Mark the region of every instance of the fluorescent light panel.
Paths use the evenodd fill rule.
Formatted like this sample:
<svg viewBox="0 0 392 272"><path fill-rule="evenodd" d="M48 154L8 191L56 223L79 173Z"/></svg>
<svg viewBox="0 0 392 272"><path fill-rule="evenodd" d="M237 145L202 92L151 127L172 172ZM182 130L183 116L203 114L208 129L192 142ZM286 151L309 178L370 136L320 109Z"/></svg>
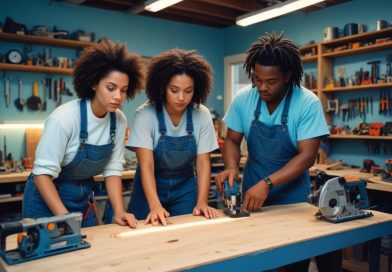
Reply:
<svg viewBox="0 0 392 272"><path fill-rule="evenodd" d="M147 10L151 12L156 12L167 7L175 4L184 0L149 0L145 2L145 10Z"/></svg>
<svg viewBox="0 0 392 272"><path fill-rule="evenodd" d="M302 9L309 6L317 4L326 0L290 0L258 11L253 12L237 17L236 24L242 26L246 26L260 22L264 21L295 11Z"/></svg>
<svg viewBox="0 0 392 272"><path fill-rule="evenodd" d="M41 121L37 122L32 122L28 123L18 122L0 123L0 130L14 129L18 129L35 128L43 128L44 126L44 121Z"/></svg>

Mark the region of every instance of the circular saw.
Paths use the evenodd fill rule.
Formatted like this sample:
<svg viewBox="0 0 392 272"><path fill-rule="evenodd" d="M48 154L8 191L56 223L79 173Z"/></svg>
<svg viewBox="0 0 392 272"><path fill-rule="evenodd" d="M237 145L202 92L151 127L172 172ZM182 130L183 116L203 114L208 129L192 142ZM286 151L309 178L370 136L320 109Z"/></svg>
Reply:
<svg viewBox="0 0 392 272"><path fill-rule="evenodd" d="M348 183L344 177L330 176L324 173L316 177L322 180L316 180L316 187L319 183L319 189L309 196L310 202L318 207L319 211L315 214L316 218L325 220L330 222L337 223L356 219L369 217L373 215L371 212L367 212L363 210L369 207L369 203L366 190L366 182L358 179L349 182Z"/></svg>

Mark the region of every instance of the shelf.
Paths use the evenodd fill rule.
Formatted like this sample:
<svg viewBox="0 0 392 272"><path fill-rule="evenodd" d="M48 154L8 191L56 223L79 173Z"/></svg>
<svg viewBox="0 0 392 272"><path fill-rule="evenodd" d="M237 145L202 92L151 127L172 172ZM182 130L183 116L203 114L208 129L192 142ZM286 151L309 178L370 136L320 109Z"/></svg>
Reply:
<svg viewBox="0 0 392 272"><path fill-rule="evenodd" d="M73 40L60 39L50 38L39 36L26 35L22 35L7 33L0 33L0 40L12 42L20 42L37 44L48 45L57 47L78 48L82 48L90 46L96 44L93 42L88 42Z"/></svg>
<svg viewBox="0 0 392 272"><path fill-rule="evenodd" d="M312 62L316 62L317 60L317 55L313 55L315 56L311 56L301 57L301 59L303 63Z"/></svg>
<svg viewBox="0 0 392 272"><path fill-rule="evenodd" d="M349 49L335 52L331 52L322 54L322 57L332 58L337 57L341 57L370 52L378 51L392 48L392 43L390 40L389 42L379 43L371 45L353 49Z"/></svg>
<svg viewBox="0 0 392 272"><path fill-rule="evenodd" d="M322 92L336 92L347 91L366 90L375 89L377 90L381 88L390 88L392 87L392 83L382 83L380 84L370 84L366 85L348 86L344 87L326 88L322 89Z"/></svg>
<svg viewBox="0 0 392 272"><path fill-rule="evenodd" d="M74 69L68 68L46 67L42 66L24 65L16 64L12 64L0 63L0 70L11 70L25 72L36 72L49 73L64 74L71 75Z"/></svg>
<svg viewBox="0 0 392 272"><path fill-rule="evenodd" d="M20 196L16 197L12 197L4 198L0 199L0 203L18 202L23 200L23 196Z"/></svg>
<svg viewBox="0 0 392 272"><path fill-rule="evenodd" d="M352 42L365 41L374 40L380 38L390 37L392 34L392 27L384 29L377 31L367 32L359 34L344 37L335 39L333 40L322 42L321 45L324 46L330 47L337 46L345 44Z"/></svg>
<svg viewBox="0 0 392 272"><path fill-rule="evenodd" d="M315 44L311 44L305 45L300 47L299 50L302 54L302 52L307 52L313 50L311 49L316 48L317 50L318 43L313 43Z"/></svg>
<svg viewBox="0 0 392 272"><path fill-rule="evenodd" d="M299 49L301 56L302 54L301 59L303 63L310 62L316 62L317 60L317 50L318 44L309 44L311 45L306 45L299 48ZM316 53L316 54L309 56L303 56L310 53ZM314 52L311 51L314 50Z"/></svg>
<svg viewBox="0 0 392 272"><path fill-rule="evenodd" d="M330 139L355 139L372 140L392 140L392 136L377 136L359 135L331 135L327 138Z"/></svg>

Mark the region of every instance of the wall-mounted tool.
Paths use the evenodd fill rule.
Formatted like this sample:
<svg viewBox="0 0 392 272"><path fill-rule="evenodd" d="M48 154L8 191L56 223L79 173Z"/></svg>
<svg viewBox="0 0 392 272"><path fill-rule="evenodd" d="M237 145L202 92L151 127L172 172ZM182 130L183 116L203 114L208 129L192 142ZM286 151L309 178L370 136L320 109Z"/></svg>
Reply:
<svg viewBox="0 0 392 272"><path fill-rule="evenodd" d="M369 203L366 190L366 182L360 179L349 181L342 177L328 175L319 173L316 177L321 178L321 181L316 181L316 185L323 184L308 197L311 203L319 208L319 211L315 214L315 218L325 220L329 222L336 223L373 216L371 212L362 211L369 207Z"/></svg>
<svg viewBox="0 0 392 272"><path fill-rule="evenodd" d="M29 97L27 101L27 106L30 110L35 111L41 109L42 103L41 99L39 96L39 86L37 81L35 80L33 83L33 92L32 96Z"/></svg>
<svg viewBox="0 0 392 272"><path fill-rule="evenodd" d="M348 104L342 104L340 108L343 114L342 117L342 121L345 122L347 113L349 109Z"/></svg>
<svg viewBox="0 0 392 272"><path fill-rule="evenodd" d="M10 80L8 76L6 76L4 77L5 85L5 90L4 88L5 94L4 92L5 96L5 103L7 108L9 107L10 103Z"/></svg>
<svg viewBox="0 0 392 272"><path fill-rule="evenodd" d="M337 99L328 99L327 102L327 107L326 112L331 113L338 114L339 110L339 100Z"/></svg>
<svg viewBox="0 0 392 272"><path fill-rule="evenodd" d="M44 88L43 93L43 100L42 111L46 111L47 109L47 102L49 90L49 86L47 85L49 85L48 78L44 78L46 79L41 80L41 82Z"/></svg>
<svg viewBox="0 0 392 272"><path fill-rule="evenodd" d="M378 83L379 77L379 63L380 65L381 61L370 61L372 62L367 62L367 64L371 65L371 83L375 84Z"/></svg>
<svg viewBox="0 0 392 272"><path fill-rule="evenodd" d="M25 102L23 98L23 83L21 79L19 77L18 82L18 97L14 102L15 107L20 111L23 111L25 104Z"/></svg>
<svg viewBox="0 0 392 272"><path fill-rule="evenodd" d="M11 265L35 259L71 251L90 247L89 243L83 240L86 237L80 234L82 215L81 213L70 213L65 215L41 218L36 220L30 219L26 219L16 222L0 224L0 254L7 263ZM7 250L6 243L6 237L12 234L17 234L17 241L18 247L15 249Z"/></svg>
<svg viewBox="0 0 392 272"><path fill-rule="evenodd" d="M224 202L226 207L224 211L225 214L230 217L235 218L242 217L246 217L250 215L249 212L246 211L242 209L242 196L239 184L235 179L232 186L234 187L230 187L228 179L223 182L223 186L224 192L223 191Z"/></svg>
<svg viewBox="0 0 392 272"><path fill-rule="evenodd" d="M386 58L386 63L387 61L386 66L387 66L386 69L386 81L390 83L392 83L392 64L391 66L392 60L392 55L387 55Z"/></svg>
<svg viewBox="0 0 392 272"><path fill-rule="evenodd" d="M3 146L4 156L4 161L8 160L7 159L7 147L6 140L6 136L4 136Z"/></svg>

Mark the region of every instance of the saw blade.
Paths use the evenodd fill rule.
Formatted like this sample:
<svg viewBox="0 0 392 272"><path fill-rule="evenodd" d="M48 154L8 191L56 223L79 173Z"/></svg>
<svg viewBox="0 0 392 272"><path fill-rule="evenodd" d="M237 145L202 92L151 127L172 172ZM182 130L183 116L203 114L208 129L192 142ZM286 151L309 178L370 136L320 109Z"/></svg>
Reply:
<svg viewBox="0 0 392 272"><path fill-rule="evenodd" d="M342 214L344 207L339 207L337 206L332 208L330 207L321 207L320 210L323 215L327 217L333 217Z"/></svg>

